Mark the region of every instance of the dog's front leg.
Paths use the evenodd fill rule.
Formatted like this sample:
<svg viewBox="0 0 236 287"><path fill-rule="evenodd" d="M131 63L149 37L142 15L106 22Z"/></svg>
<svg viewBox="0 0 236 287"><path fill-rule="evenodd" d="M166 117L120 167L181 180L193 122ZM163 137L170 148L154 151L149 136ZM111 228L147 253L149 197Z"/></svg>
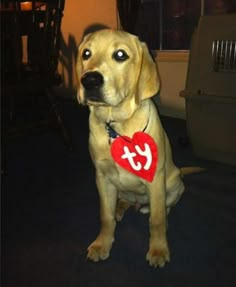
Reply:
<svg viewBox="0 0 236 287"><path fill-rule="evenodd" d="M149 250L147 254L146 258L151 266L156 267L163 267L166 262L170 260L169 250L167 240L167 234L166 236L167 229L166 208L165 181L165 176L164 171L158 173L158 175L150 185L149 187L150 205L150 216L149 220L150 228L150 235Z"/></svg>
<svg viewBox="0 0 236 287"><path fill-rule="evenodd" d="M100 260L104 260L108 258L114 239L114 233L116 224L115 219L115 211L117 199L117 193L116 189L112 183L106 178L102 172L96 171L96 181L99 194L100 198L100 211L101 225L100 232L98 236L94 242L92 242L88 248L88 253L87 258L88 258L96 262Z"/></svg>

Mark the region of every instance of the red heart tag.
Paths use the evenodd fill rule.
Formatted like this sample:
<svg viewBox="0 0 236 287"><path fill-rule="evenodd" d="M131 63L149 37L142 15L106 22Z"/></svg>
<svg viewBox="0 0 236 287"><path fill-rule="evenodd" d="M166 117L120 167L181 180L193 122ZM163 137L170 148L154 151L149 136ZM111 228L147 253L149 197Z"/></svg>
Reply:
<svg viewBox="0 0 236 287"><path fill-rule="evenodd" d="M132 139L126 136L118 137L114 140L111 146L111 153L114 160L118 164L123 168L132 173L152 183L154 177L158 159L158 150L157 146L152 137L147 134L143 132L136 132Z"/></svg>

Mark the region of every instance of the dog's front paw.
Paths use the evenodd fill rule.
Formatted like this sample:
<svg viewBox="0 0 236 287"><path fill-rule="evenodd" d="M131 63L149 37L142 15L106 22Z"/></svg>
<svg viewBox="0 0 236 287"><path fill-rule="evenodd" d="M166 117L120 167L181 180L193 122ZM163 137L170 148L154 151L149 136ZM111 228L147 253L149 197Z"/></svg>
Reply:
<svg viewBox="0 0 236 287"><path fill-rule="evenodd" d="M87 258L95 262L99 262L98 261L107 259L109 257L111 246L111 244L107 244L100 240L95 240L95 241L91 243L87 250L88 251L87 256Z"/></svg>
<svg viewBox="0 0 236 287"><path fill-rule="evenodd" d="M159 248L155 247L151 247L148 252L146 256L146 260L148 261L150 266L157 268L158 267L164 267L166 262L169 262L170 260L170 255L168 247L163 247Z"/></svg>

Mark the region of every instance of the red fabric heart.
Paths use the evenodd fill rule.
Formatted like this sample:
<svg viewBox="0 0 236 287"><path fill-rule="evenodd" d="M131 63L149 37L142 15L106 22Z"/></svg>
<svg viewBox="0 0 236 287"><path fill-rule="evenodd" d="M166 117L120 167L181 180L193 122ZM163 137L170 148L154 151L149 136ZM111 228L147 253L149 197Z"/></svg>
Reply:
<svg viewBox="0 0 236 287"><path fill-rule="evenodd" d="M132 139L126 136L121 136L116 138L113 142L111 146L111 153L114 160L118 164L123 168L132 173L152 183L157 165L158 159L158 148L153 138L146 133L142 132L136 132Z"/></svg>

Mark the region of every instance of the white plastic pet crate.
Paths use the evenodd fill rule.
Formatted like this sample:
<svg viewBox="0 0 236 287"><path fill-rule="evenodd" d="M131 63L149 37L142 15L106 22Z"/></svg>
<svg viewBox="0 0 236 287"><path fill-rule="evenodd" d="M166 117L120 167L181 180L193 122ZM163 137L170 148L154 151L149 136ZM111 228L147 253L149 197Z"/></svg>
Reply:
<svg viewBox="0 0 236 287"><path fill-rule="evenodd" d="M201 17L196 31L193 37L186 84L186 88L182 93L186 100L186 114L188 134L195 154L200 157L225 163L236 165L236 14L227 14L229 15L207 16Z"/></svg>

